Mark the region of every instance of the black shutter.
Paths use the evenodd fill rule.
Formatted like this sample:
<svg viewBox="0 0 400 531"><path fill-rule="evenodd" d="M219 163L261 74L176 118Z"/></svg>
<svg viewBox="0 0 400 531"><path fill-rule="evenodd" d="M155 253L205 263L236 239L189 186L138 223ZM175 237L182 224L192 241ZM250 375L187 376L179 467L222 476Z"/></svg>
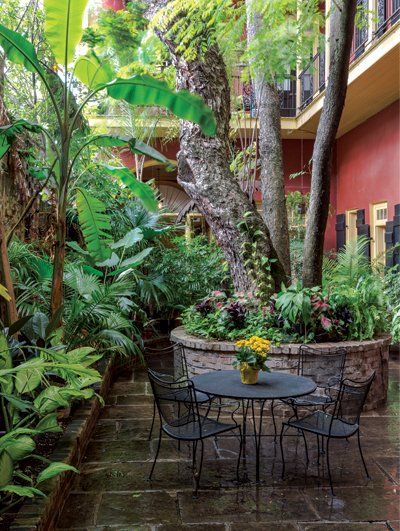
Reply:
<svg viewBox="0 0 400 531"><path fill-rule="evenodd" d="M392 248L393 248L393 228L394 222L392 221L386 223L385 235L386 255L386 267L390 268L394 265Z"/></svg>
<svg viewBox="0 0 400 531"><path fill-rule="evenodd" d="M398 205L395 205L395 214L393 220L393 245L399 245L400 243L400 204L396 204ZM400 268L400 250L398 247L393 253L393 265L398 265Z"/></svg>
<svg viewBox="0 0 400 531"><path fill-rule="evenodd" d="M357 220L356 224L357 228L357 233L358 237L364 236L365 237L369 239L370 239L370 225L365 223L365 209L361 209L357 210ZM370 251L370 245L368 245L367 247L366 245L365 253L366 257L370 259L371 254Z"/></svg>
<svg viewBox="0 0 400 531"><path fill-rule="evenodd" d="M335 227L336 231L336 245L337 251L341 250L345 246L346 242L346 215L344 214L340 214L336 215L336 223Z"/></svg>

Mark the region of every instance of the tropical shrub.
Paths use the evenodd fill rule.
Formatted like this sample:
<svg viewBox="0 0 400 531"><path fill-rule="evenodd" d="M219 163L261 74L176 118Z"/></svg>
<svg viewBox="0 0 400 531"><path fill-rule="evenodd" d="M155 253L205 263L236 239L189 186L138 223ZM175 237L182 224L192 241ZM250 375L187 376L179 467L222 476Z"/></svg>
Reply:
<svg viewBox="0 0 400 531"><path fill-rule="evenodd" d="M58 423L57 412L59 408L68 408L74 400L91 398L96 394L92 385L101 380L100 374L91 367L101 356L91 348L80 348L66 352L66 348L58 343L58 333L52 322L47 325L44 342L48 344L48 348L40 347L38 341L34 344L28 344L24 329L29 323L30 318L25 318L6 329L0 330L0 402L2 414L0 422L0 504L6 508L13 504L21 497L45 496L40 489L42 482L64 471L78 472L74 467L60 462L53 462L35 453L37 438L46 433L56 433L62 431ZM43 463L42 469L35 478L26 473L27 461L35 460ZM17 333L21 334L18 341L12 336Z"/></svg>
<svg viewBox="0 0 400 531"><path fill-rule="evenodd" d="M0 24L0 44L7 60L22 66L36 77L40 85L40 91L48 98L56 120L56 126L52 132L43 125L35 124L21 118L9 125L0 128L0 158L6 154L12 144L14 136L24 130L45 136L48 146L44 175L45 183L52 181L56 187L56 204L57 208L51 301L52 315L62 307L63 297L62 285L65 259L66 219L70 185L75 165L86 148L91 145L109 148L128 148L134 153L151 157L170 168L170 162L161 154L140 140L109 135L79 135L78 122L84 122L83 109L99 93L134 106L158 106L166 108L180 118L199 124L205 134L211 135L215 133L216 123L212 112L199 97L185 91L175 92L163 82L145 75L132 76L126 79L116 77L111 64L104 58L100 59L92 49L84 56L77 57L76 53L82 38L83 30L83 16L89 0L83 0L77 3L67 0L61 3L56 0L44 0L44 23L46 38L55 62L46 69L41 63L34 47L23 35ZM105 166L106 173L119 180L121 184L128 187L148 208L156 210L158 205L154 192L147 184L138 180L128 168ZM86 87L88 91L76 107L70 105L73 98L70 88L80 80ZM55 75L54 71L62 72L61 76ZM69 16L72 9L75 16ZM53 89L56 82L58 90Z"/></svg>
<svg viewBox="0 0 400 531"><path fill-rule="evenodd" d="M228 340L235 340L253 336L258 336L264 339L270 339L277 343L285 340L284 334L274 326L274 320L268 307L260 308L254 299L240 295L229 298L224 292L216 291L196 305L188 308L182 313L182 322L188 332L207 339Z"/></svg>
<svg viewBox="0 0 400 531"><path fill-rule="evenodd" d="M229 289L231 285L228 268L222 252L215 242L210 242L203 236L197 236L188 241L184 236L178 236L173 238L168 242L155 248L148 261L148 268L155 274L162 276L164 283L168 286L171 298L164 301L162 313L169 315L188 307L205 297L211 291L221 289Z"/></svg>

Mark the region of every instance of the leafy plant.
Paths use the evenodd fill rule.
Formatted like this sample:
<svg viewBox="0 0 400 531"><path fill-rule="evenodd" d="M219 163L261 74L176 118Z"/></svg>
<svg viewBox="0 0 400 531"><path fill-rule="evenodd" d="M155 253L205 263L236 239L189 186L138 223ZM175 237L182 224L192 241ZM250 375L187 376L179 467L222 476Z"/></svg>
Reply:
<svg viewBox="0 0 400 531"><path fill-rule="evenodd" d="M0 402L2 414L0 429L4 431L0 437L0 499L6 508L20 497L45 496L39 487L46 480L60 473L67 471L78 472L75 468L64 463L51 463L41 456L35 454L36 438L42 434L51 432L56 433L62 431L57 421L57 409L69 407L74 400L92 398L95 394L92 385L101 380L100 374L90 366L101 357L91 348L81 348L67 352L62 346L43 348L23 342L18 342L10 336L28 324L25 319L6 330L0 332ZM27 458L42 461L48 465L34 478L24 472L24 463ZM55 333L48 328L47 336Z"/></svg>
<svg viewBox="0 0 400 531"><path fill-rule="evenodd" d="M112 98L125 101L131 105L151 106L155 105L165 107L179 117L199 124L205 134L213 135L216 127L212 111L205 105L201 99L185 91L175 92L164 83L146 76L134 76L128 79L116 78L107 62L99 59L91 52L87 59L76 58L76 50L83 33L82 24L83 14L87 5L87 0L67 0L61 3L54 0L44 0L46 37L54 55L58 70L62 73L61 104L57 99L46 71L40 63L33 45L22 35L0 24L0 44L7 59L22 66L41 80L43 90L49 98L57 120L57 131L53 134L44 127L35 125L48 140L50 148L50 173L54 172L57 184L57 211L56 240L53 273L51 307L53 315L62 305L62 284L64 265L66 234L66 216L69 184L74 170L74 166L82 150L90 144L91 139L76 146L74 140L76 126L87 103L102 91ZM71 116L69 103L71 99L70 86L77 72L88 87L88 94ZM135 181L135 176L125 168L125 184L129 183L134 193L142 194L146 185ZM7 151L8 142L5 135L10 134L9 128L6 134L4 130L0 132L2 138L3 154ZM75 66L85 60L87 68L79 68L75 72ZM23 123L23 127L32 128L29 124Z"/></svg>
<svg viewBox="0 0 400 531"><path fill-rule="evenodd" d="M218 246L213 242L209 243L204 236L196 236L189 241L184 237L175 237L169 242L156 246L149 258L147 269L161 276L171 292L171 298L163 303L165 313L170 314L188 307L206 296L210 291L217 290L222 287L230 289L230 280L227 266L222 253ZM143 229L144 234L149 232Z"/></svg>

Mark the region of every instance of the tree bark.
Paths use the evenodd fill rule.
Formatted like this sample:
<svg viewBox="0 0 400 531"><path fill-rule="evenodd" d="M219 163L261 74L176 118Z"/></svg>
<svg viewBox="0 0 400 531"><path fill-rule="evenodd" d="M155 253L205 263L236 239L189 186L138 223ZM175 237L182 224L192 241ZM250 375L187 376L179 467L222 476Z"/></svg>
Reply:
<svg viewBox="0 0 400 531"><path fill-rule="evenodd" d="M11 301L6 301L3 297L0 301L0 315L4 320L6 325L10 325L18 319L18 315L14 290L7 248L7 239L5 229L5 204L8 199L4 195L2 181L0 191L0 277L0 283L4 285L10 295ZM3 99L4 69L4 60L0 55L0 126L8 125L9 121ZM0 165L0 180L5 179L5 170Z"/></svg>
<svg viewBox="0 0 400 531"><path fill-rule="evenodd" d="M310 201L308 212L304 250L303 269L303 285L309 287L321 285L322 281L322 273L324 238L328 217L330 198L331 164L334 144L346 97L350 55L352 41L357 0L344 0L339 4L333 1L331 19L330 48L330 63L328 84L313 150Z"/></svg>
<svg viewBox="0 0 400 531"><path fill-rule="evenodd" d="M236 291L252 291L255 286L250 274L250 269L243 257L243 244L252 243L251 237L239 229L238 225L243 219L246 212L250 213L248 220L254 228L258 228L262 235L258 243L260 258L264 256L274 259L271 265L271 273L276 286L280 286L281 282L286 282L285 272L272 245L268 229L255 207L241 188L229 167L230 90L224 61L217 47L212 45L206 53L204 59L185 61L176 50L175 44L165 37L160 31L159 36L169 49L177 72L177 85L179 89L186 89L193 93L199 94L213 110L217 121L217 134L213 137L205 137L197 125L182 121L180 139L180 151L178 155L178 181L205 217L228 261ZM150 3L151 12L156 11L165 5L164 1Z"/></svg>
<svg viewBox="0 0 400 531"><path fill-rule="evenodd" d="M266 82L264 74L256 69L252 76L258 112L259 128L259 150L261 170L261 185L263 208L263 216L270 232L272 243L285 270L286 276L291 277L289 231L286 204L281 127L280 104L279 96L276 86ZM249 43L256 39L258 32L262 31L260 19L251 9L251 1L247 0L247 39Z"/></svg>

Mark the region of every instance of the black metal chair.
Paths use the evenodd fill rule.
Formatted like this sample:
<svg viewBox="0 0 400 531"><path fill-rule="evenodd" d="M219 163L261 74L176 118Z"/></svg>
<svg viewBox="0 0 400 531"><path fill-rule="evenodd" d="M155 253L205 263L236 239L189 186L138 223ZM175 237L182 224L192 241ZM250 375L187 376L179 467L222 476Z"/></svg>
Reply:
<svg viewBox="0 0 400 531"><path fill-rule="evenodd" d="M199 403L197 397L197 393L191 380L184 380L174 381L169 376L163 377L149 368L148 373L160 419L160 426L157 450L149 477L151 481L159 452L163 433L176 440L192 443L192 463L194 486L194 495L197 495L202 469L204 453L204 439L216 436L232 430L239 430L240 445L236 471L237 479L239 479L239 468L242 450L242 432L241 427L234 419L234 410L231 415L232 424L223 423L209 417L210 405L204 414L200 414ZM198 468L196 462L197 446L200 441L201 449L200 459ZM209 405L213 397L209 396Z"/></svg>
<svg viewBox="0 0 400 531"><path fill-rule="evenodd" d="M294 417L298 418L298 408L322 407L324 409L333 403L332 390L337 389L343 378L344 369L346 357L346 351L343 347L327 350L302 345L299 349L297 369L297 374L303 376L312 378L317 385L317 389L311 394L296 398L290 398L280 401L292 408ZM274 428L274 438L276 441L277 431L274 409L277 403L273 401L271 405L271 412Z"/></svg>
<svg viewBox="0 0 400 531"><path fill-rule="evenodd" d="M325 410L318 410L302 418L290 419L282 424L280 439L280 443L282 459L282 478L284 477L285 469L285 465L283 447L283 435L285 427L291 427L301 431L304 439L306 455L306 461L307 467L309 462L307 443L304 433L307 432L317 435L317 441L321 437L327 439L326 448L326 456L329 479L332 494L334 496L331 471L329 451L330 441L335 438L347 439L356 434L358 438L358 445L360 454L367 477L370 478L362 451L359 431L360 417L372 383L376 373L374 372L367 380L358 382L346 379L341 382L336 392L336 397L331 405L333 412L329 413ZM319 457L319 447L318 449L318 459Z"/></svg>
<svg viewBox="0 0 400 531"><path fill-rule="evenodd" d="M175 343L163 348L157 349L146 346L144 353L144 359L148 368L163 378L167 376L174 381L189 380L186 357L183 346L177 343ZM210 400L209 396L196 390L197 401L204 404ZM153 432L156 414L156 403L153 399L153 409L152 422L148 438L150 440ZM187 395L188 400L191 397Z"/></svg>

